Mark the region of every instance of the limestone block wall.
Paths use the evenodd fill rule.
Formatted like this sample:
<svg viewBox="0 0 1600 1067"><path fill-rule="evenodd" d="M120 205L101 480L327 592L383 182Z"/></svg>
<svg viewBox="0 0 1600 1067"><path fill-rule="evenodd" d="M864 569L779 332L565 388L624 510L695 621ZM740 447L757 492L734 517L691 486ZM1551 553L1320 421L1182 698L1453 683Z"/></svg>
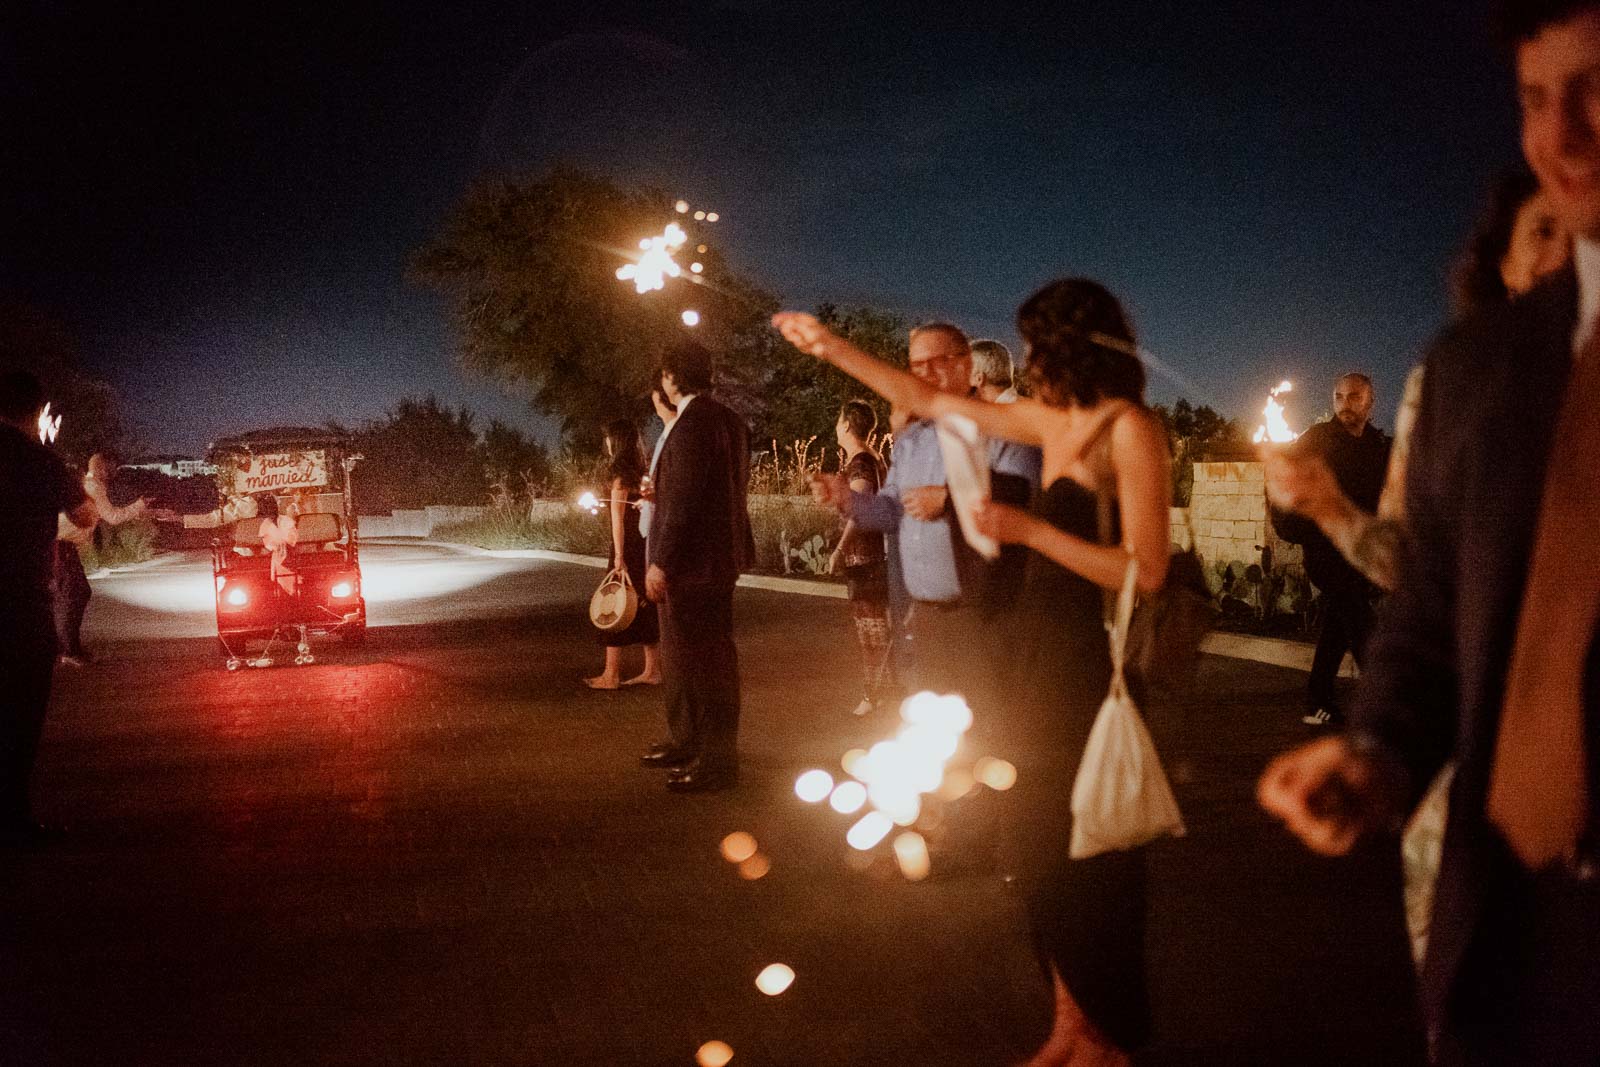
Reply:
<svg viewBox="0 0 1600 1067"><path fill-rule="evenodd" d="M1277 540L1267 516L1263 464L1253 461L1195 463L1189 516L1194 532L1194 547L1205 563L1258 564L1262 561L1262 547L1271 547L1273 570L1298 569L1301 563L1300 547Z"/></svg>

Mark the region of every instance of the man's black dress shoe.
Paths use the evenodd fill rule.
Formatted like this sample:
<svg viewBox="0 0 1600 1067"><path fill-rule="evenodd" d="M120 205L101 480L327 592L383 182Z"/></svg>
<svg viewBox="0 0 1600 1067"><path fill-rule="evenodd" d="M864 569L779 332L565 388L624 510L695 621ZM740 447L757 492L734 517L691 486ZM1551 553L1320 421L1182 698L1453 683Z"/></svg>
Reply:
<svg viewBox="0 0 1600 1067"><path fill-rule="evenodd" d="M716 767L694 766L671 774L667 781L667 790L678 793L695 793L720 791L729 789L737 785L737 769Z"/></svg>
<svg viewBox="0 0 1600 1067"><path fill-rule="evenodd" d="M642 765L653 768L675 770L687 767L693 760L693 755L682 751L668 744L657 744L639 758Z"/></svg>

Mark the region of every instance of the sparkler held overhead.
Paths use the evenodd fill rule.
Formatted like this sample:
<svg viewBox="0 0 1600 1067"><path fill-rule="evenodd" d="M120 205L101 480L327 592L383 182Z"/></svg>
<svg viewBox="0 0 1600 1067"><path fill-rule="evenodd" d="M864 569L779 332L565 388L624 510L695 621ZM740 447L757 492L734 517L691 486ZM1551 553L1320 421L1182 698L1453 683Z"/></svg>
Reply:
<svg viewBox="0 0 1600 1067"><path fill-rule="evenodd" d="M1292 382L1285 380L1270 391L1268 400L1263 410L1265 422L1259 426L1251 438L1254 444L1285 444L1295 441L1299 435L1291 429L1286 421L1284 405L1278 400L1279 396L1292 391Z"/></svg>
<svg viewBox="0 0 1600 1067"><path fill-rule="evenodd" d="M38 419L39 440L44 444L51 444L57 439L63 419L63 415L57 414L52 416L50 412L51 404L47 402Z"/></svg>

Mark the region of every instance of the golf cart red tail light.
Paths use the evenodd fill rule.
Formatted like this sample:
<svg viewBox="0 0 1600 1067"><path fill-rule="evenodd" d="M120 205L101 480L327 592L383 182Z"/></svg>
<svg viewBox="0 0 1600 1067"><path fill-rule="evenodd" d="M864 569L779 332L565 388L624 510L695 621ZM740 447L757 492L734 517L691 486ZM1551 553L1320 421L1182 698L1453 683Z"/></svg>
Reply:
<svg viewBox="0 0 1600 1067"><path fill-rule="evenodd" d="M236 585L229 589L224 596L224 600L228 605L236 607L243 607L248 603L249 599L247 591L241 586Z"/></svg>
<svg viewBox="0 0 1600 1067"><path fill-rule="evenodd" d="M334 583L330 589L330 596L335 599L347 599L354 595L355 589L355 580L350 578L344 578Z"/></svg>

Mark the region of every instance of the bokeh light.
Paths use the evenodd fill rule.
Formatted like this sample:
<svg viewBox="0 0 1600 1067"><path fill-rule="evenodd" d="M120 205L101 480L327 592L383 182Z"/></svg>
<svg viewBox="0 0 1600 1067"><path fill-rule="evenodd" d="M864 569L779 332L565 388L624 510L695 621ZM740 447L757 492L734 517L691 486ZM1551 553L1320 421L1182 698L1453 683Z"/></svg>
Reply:
<svg viewBox="0 0 1600 1067"><path fill-rule="evenodd" d="M789 966L779 963L773 963L764 968L757 977L755 984L760 991L769 996L777 996L786 991L792 984L795 978L795 973Z"/></svg>
<svg viewBox="0 0 1600 1067"><path fill-rule="evenodd" d="M681 317L684 324L691 327L697 326L701 322L701 317L698 311L690 309L686 309L682 313Z"/></svg>
<svg viewBox="0 0 1600 1067"><path fill-rule="evenodd" d="M769 858L764 854L758 852L739 864L737 869L740 877L748 881L758 880L770 872L772 864Z"/></svg>
<svg viewBox="0 0 1600 1067"><path fill-rule="evenodd" d="M859 782L847 781L839 784L834 790L829 800L830 807L842 814L851 814L859 810L866 802L868 795L866 787Z"/></svg>
<svg viewBox="0 0 1600 1067"><path fill-rule="evenodd" d="M796 782L795 789L796 795L802 800L808 803L815 803L827 798L834 788L834 780L828 772L815 768L800 775Z"/></svg>
<svg viewBox="0 0 1600 1067"><path fill-rule="evenodd" d="M894 821L882 811L871 811L856 822L847 833L846 838L851 847L864 852L877 846L894 827Z"/></svg>
<svg viewBox="0 0 1600 1067"><path fill-rule="evenodd" d="M737 864L743 862L756 854L758 848L756 840L750 833L739 831L726 835L721 844L721 851L723 856L728 862Z"/></svg>
<svg viewBox="0 0 1600 1067"><path fill-rule="evenodd" d="M926 842L919 833L908 831L897 836L893 843L896 860L902 873L908 880L918 881L927 877L931 869L931 861Z"/></svg>
<svg viewBox="0 0 1600 1067"><path fill-rule="evenodd" d="M732 1059L734 1055L733 1049L726 1043L718 1040L706 1041L696 1052L696 1064L700 1067L725 1067Z"/></svg>
<svg viewBox="0 0 1600 1067"><path fill-rule="evenodd" d="M688 202L684 200L678 200L675 205L676 212L682 214L688 212L690 206Z"/></svg>
<svg viewBox="0 0 1600 1067"><path fill-rule="evenodd" d="M997 791L1004 791L1009 789L1016 783L1017 775L1016 767L1007 761L991 757L983 757L976 762L973 769L974 777L988 787Z"/></svg>

